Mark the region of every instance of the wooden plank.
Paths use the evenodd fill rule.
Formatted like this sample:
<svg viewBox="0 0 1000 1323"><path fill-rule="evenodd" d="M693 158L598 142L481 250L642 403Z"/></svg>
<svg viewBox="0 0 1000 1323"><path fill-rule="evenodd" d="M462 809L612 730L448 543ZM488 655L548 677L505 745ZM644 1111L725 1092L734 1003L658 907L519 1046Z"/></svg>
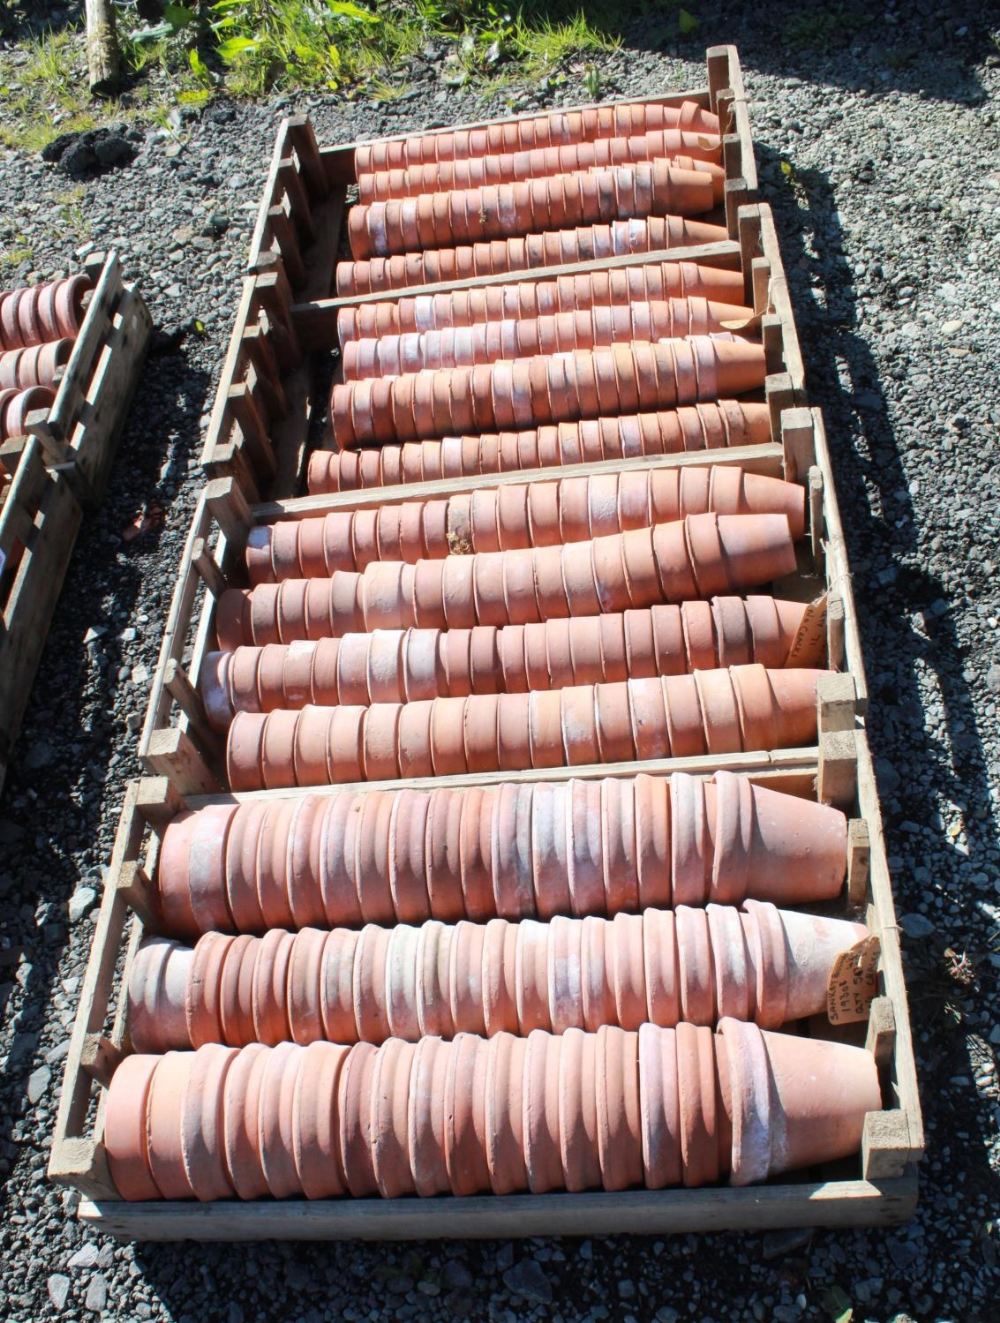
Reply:
<svg viewBox="0 0 1000 1323"><path fill-rule="evenodd" d="M188 1239L196 1241L483 1238L514 1239L534 1236L684 1233L812 1226L892 1225L909 1219L916 1205L917 1181L912 1177L882 1181L844 1180L805 1184L780 1183L758 1187L495 1196L472 1196L459 1199L352 1199L312 1202L138 1203L83 1201L78 1214L83 1222L108 1234L134 1240L165 1241Z"/></svg>
<svg viewBox="0 0 1000 1323"><path fill-rule="evenodd" d="M75 415L84 398L85 389L102 343L110 328L113 316L123 289L120 261L115 252L110 252L104 263L96 284L90 295L79 333L75 339L57 395L49 414L49 425L54 435L62 441L68 440L74 424Z"/></svg>
<svg viewBox="0 0 1000 1323"><path fill-rule="evenodd" d="M478 474L321 494L255 504L251 509L254 523L320 515L336 510L364 509L406 501L436 499L481 490L491 490L514 484L529 484L602 474L617 474L651 470L678 469L711 465L738 466L749 472L780 477L783 458L781 448L773 443L763 443L756 445L724 448L565 465L532 470L513 470L500 473Z"/></svg>
<svg viewBox="0 0 1000 1323"><path fill-rule="evenodd" d="M183 792L187 806L193 808L220 802L240 803L283 798L305 792L323 796L345 791L360 792L400 789L430 790L437 788L481 787L505 783L563 782L567 780L633 776L640 772L652 775L669 775L678 771L700 776L710 776L717 770L746 772L753 780L769 784L791 777L816 778L819 766L817 748L799 748L683 757L506 771L455 774L435 777L398 778L389 780L352 782L318 786L203 795L195 791Z"/></svg>
<svg viewBox="0 0 1000 1323"><path fill-rule="evenodd" d="M868 894L868 888L871 850L868 823L863 819L851 819L848 824L848 837L847 886L849 903L855 907L862 907Z"/></svg>

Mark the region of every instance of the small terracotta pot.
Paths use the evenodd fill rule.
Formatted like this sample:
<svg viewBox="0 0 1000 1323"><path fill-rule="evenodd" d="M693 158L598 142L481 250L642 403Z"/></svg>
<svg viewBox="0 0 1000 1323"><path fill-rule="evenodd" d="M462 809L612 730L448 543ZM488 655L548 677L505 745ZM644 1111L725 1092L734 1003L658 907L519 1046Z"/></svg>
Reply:
<svg viewBox="0 0 1000 1323"><path fill-rule="evenodd" d="M763 347L746 341L697 336L690 339L628 344L606 349L578 350L566 360L553 356L333 385L330 406L334 440L340 448L437 437L444 433L522 427L528 422L553 423L692 403L750 391L762 385L765 373ZM439 412L421 403L421 392L434 394L441 388L441 408ZM585 384L587 377L597 382L593 394Z"/></svg>
<svg viewBox="0 0 1000 1323"><path fill-rule="evenodd" d="M26 434L28 417L33 411L50 409L55 399L55 391L49 386L30 386L23 389L0 389L0 441L6 440Z"/></svg>
<svg viewBox="0 0 1000 1323"><path fill-rule="evenodd" d="M721 340L732 338L729 330L748 323L751 313L738 305L688 297L610 307L602 306L530 318L512 317L473 325L348 340L342 345L342 374L345 382L431 370L440 370L512 359L609 346L624 340L643 342L710 334Z"/></svg>
<svg viewBox="0 0 1000 1323"><path fill-rule="evenodd" d="M284 788L416 775L446 775L584 764L595 761L612 762L713 754L804 745L815 741L817 669L772 670L754 664L681 675L572 687L549 693L476 695L358 706L305 706L301 710L235 714L227 735L227 771L232 791ZM423 739L402 738L403 710L409 722L422 724ZM748 693L755 707L754 721L747 720ZM246 749L264 751L260 759L246 757ZM760 737L766 721L767 743ZM308 758L303 750L319 750Z"/></svg>
<svg viewBox="0 0 1000 1323"><path fill-rule="evenodd" d="M724 1177L737 1185L760 1181L777 1172L849 1156L859 1149L866 1112L882 1110L875 1058L863 1048L763 1031L758 1026L726 1017L716 1033L685 1023L675 1029L643 1024L638 1033L604 1025L593 1035L571 1030L560 1038L536 1029L526 1041L501 1033L490 1042L462 1033L452 1042L424 1038L418 1048L394 1038L381 1044L248 1047L235 1051L208 1044L197 1051L122 1062L111 1081L105 1117L105 1140L112 1177L122 1198L184 1198L326 1196L345 1190L356 1197L422 1195L594 1187L612 1190L643 1184L655 1189L669 1179L692 1187ZM193 1185L185 1173L185 1159L197 1177Z"/></svg>
<svg viewBox="0 0 1000 1323"><path fill-rule="evenodd" d="M463 158L456 158L361 174L357 181L360 202L366 204L374 201L417 196L421 194L479 187L570 172L628 164L632 162L669 159L680 165L684 158L721 164L722 156L721 140L715 136L675 129L661 129L626 137L604 138L590 141Z"/></svg>
<svg viewBox="0 0 1000 1323"><path fill-rule="evenodd" d="M35 386L54 387L57 374L69 360L73 341L67 338L32 346L28 348L10 350L0 354L0 390L12 389L22 391Z"/></svg>
<svg viewBox="0 0 1000 1323"><path fill-rule="evenodd" d="M664 412L562 423L526 432L506 432L382 446L377 449L342 451L315 450L308 463L308 486L311 494L495 472L523 470L560 465L764 443L771 437L767 405L721 400Z"/></svg>
<svg viewBox="0 0 1000 1323"><path fill-rule="evenodd" d="M89 275L80 274L63 279L0 294L0 351L10 351L65 338L75 339L82 325L84 296L93 287Z"/></svg>
<svg viewBox="0 0 1000 1323"><path fill-rule="evenodd" d="M418 285L448 282L467 278L596 260L602 258L725 241L729 237L724 226L678 216L648 216L638 219L600 223L573 229L547 229L540 233L452 247L426 248L396 256L337 263L335 276L338 295L347 296L376 293Z"/></svg>
<svg viewBox="0 0 1000 1323"><path fill-rule="evenodd" d="M257 584L293 578L323 578L340 571L360 571L379 560L414 562L457 554L514 550L589 540L713 511L726 515L779 513L787 516L793 539L803 536L805 525L804 489L800 485L726 466L692 467L676 470L652 470L564 479L549 483L519 484L442 499L382 506L374 511L340 512L254 527L245 555L250 583Z"/></svg>
<svg viewBox="0 0 1000 1323"><path fill-rule="evenodd" d="M479 129L457 129L362 144L355 149L355 176L377 170L404 169L425 163L442 163L492 155L670 130L695 135L718 135L720 128L718 117L689 100L677 106L638 102L592 107L579 111L554 113L528 118L498 122Z"/></svg>
<svg viewBox="0 0 1000 1323"><path fill-rule="evenodd" d="M259 646L400 627L468 628L619 611L724 594L769 582L795 569L795 552L788 519L784 514L722 515L707 513L666 524L598 537L589 542L418 561L415 565L385 561L371 562L361 574L337 570L330 579L286 580L279 584L261 584L252 590L228 589L220 596L216 619L219 649L231 650L243 643ZM247 747L240 758L258 759L260 751Z"/></svg>

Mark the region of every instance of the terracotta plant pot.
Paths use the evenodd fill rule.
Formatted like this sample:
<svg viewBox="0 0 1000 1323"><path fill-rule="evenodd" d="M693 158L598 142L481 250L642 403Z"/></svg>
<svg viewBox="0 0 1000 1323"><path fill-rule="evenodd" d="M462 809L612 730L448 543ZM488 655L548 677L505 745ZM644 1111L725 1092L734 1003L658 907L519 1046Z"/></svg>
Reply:
<svg viewBox="0 0 1000 1323"><path fill-rule="evenodd" d="M414 563L380 561L369 564L361 574L339 570L327 579L293 579L248 590L226 589L220 597L215 623L220 649L328 637L383 628L470 628L477 625L503 625L599 614L726 594L771 582L795 569L794 544L787 517L781 514L725 515L706 513L671 523L596 538L590 542L424 560Z"/></svg>
<svg viewBox="0 0 1000 1323"><path fill-rule="evenodd" d="M492 693L520 693L683 673L699 669L756 662L769 667L785 667L806 613L806 604L756 596L723 598L605 615L500 627L480 626L474 629L377 630L371 633L206 654L199 686L210 722L224 732L235 713L298 709L306 705L366 704ZM794 666L822 664L822 639L809 654L797 649Z"/></svg>
<svg viewBox="0 0 1000 1323"><path fill-rule="evenodd" d="M82 324L84 295L93 287L89 276L80 275L0 294L0 351L14 350L64 338L75 338Z"/></svg>
<svg viewBox="0 0 1000 1323"><path fill-rule="evenodd" d="M480 276L588 261L634 253L651 252L698 244L722 242L728 239L726 227L677 216L661 216L591 225L579 228L548 229L539 233L409 253L393 257L338 263L335 274L337 294L349 296L388 291L403 287L439 283Z"/></svg>
<svg viewBox="0 0 1000 1323"><path fill-rule="evenodd" d="M470 435L355 451L314 450L308 461L308 486L311 494L488 473L527 470L545 467L768 442L771 435L768 405L722 400L673 410L557 424L528 431Z"/></svg>
<svg viewBox="0 0 1000 1323"><path fill-rule="evenodd" d="M727 753L813 744L816 737L816 684L823 672L812 669L772 670L755 664L677 675L520 694L486 694L364 706L304 707L298 712L236 713L227 735L227 771L230 790L238 791L528 769Z"/></svg>
<svg viewBox="0 0 1000 1323"><path fill-rule="evenodd" d="M672 407L741 394L762 387L766 370L763 346L742 340L697 336L688 339L626 344L537 358L518 358L480 366L337 384L330 395L333 439L340 448L438 437L455 433L510 429Z"/></svg>
<svg viewBox="0 0 1000 1323"><path fill-rule="evenodd" d="M416 1045L397 1039L348 1047L331 1043L229 1049L209 1044L192 1053L126 1057L111 1079L103 1134L112 1178L122 1198L314 1198L487 1193L706 1184L725 1178L735 1185L754 1183L778 1172L850 1156L859 1150L865 1114L882 1108L875 1058L863 1048L775 1033L726 1017L717 1031L684 1023L676 1029L644 1024L638 1033L604 1025L593 1035L574 1028L557 1037L536 1029L528 1037L459 1035L450 1042L428 1036Z"/></svg>
<svg viewBox="0 0 1000 1323"><path fill-rule="evenodd" d="M416 165L466 159L666 130L677 130L688 133L718 135L720 128L718 117L689 100L674 108L652 103L629 103L588 108L580 111L556 113L492 124L479 129L456 129L362 144L356 148L354 162L356 176L378 170L403 169Z"/></svg>
<svg viewBox="0 0 1000 1323"><path fill-rule="evenodd" d="M245 558L251 584L328 576L340 570L359 571L378 560L415 563L419 560L574 543L664 523L712 511L725 515L784 514L796 541L805 531L804 487L775 478L747 473L735 466L693 466L683 469L638 471L505 486L433 500L407 502L259 525L251 529Z"/></svg>
<svg viewBox="0 0 1000 1323"><path fill-rule="evenodd" d="M772 1028L825 1011L829 975L838 956L869 935L864 924L779 910L769 903L746 901L741 912L728 906L620 913L615 919L554 917L550 922L491 920L487 926L466 921L352 930L281 932L257 939L206 933L193 949L164 938L146 939L131 966L128 985L129 1032L133 1048L141 1053L194 1048L213 1042L239 1047L252 1042L382 1042L391 1037L414 1041L426 1034L450 1039L459 1033L528 1035L535 1028L558 1034L573 1028L594 1031L605 1023L636 1031L642 1023L713 1025L726 1015ZM231 996L226 971L236 964L240 973ZM277 961L288 973L278 982L271 976Z"/></svg>
<svg viewBox="0 0 1000 1323"><path fill-rule="evenodd" d="M418 195L495 185L586 170L609 168L641 161L670 160L681 168L694 159L722 165L722 145L719 136L674 129L661 129L627 137L604 138L593 141L447 160L361 174L357 180L359 201L363 204Z"/></svg>
<svg viewBox="0 0 1000 1323"><path fill-rule="evenodd" d="M27 418L33 411L50 409L55 399L55 391L50 387L33 386L23 389L0 389L0 441L24 435L27 430Z"/></svg>
<svg viewBox="0 0 1000 1323"><path fill-rule="evenodd" d="M656 215L704 215L723 199L724 171L711 163L691 161L689 170L661 161L476 188L422 194L418 197L354 205L348 212L347 227L352 257L359 260L524 235L546 230Z"/></svg>
<svg viewBox="0 0 1000 1323"><path fill-rule="evenodd" d="M178 815L165 830L156 880L165 933L184 939L209 931L260 933L270 926L289 929L472 919L600 915L650 906L737 904L749 897L789 906L820 902L839 896L846 872L846 818L839 810L766 789L732 773L719 772L708 782L682 774L543 784L505 784L488 788L348 792L210 807Z"/></svg>
<svg viewBox="0 0 1000 1323"><path fill-rule="evenodd" d="M342 351L342 372L345 381L400 375L430 369L444 369L607 346L632 341L643 342L710 334L720 339L732 338L732 332L749 323L752 314L747 309L700 298L684 298L614 307L599 307L530 319L512 318L470 326L346 341Z"/></svg>
<svg viewBox="0 0 1000 1323"><path fill-rule="evenodd" d="M7 351L0 355L0 390L23 390L36 386L53 387L57 373L65 366L69 359L73 343L71 339L66 338L25 348Z"/></svg>
<svg viewBox="0 0 1000 1323"><path fill-rule="evenodd" d="M622 307L634 303L677 298L704 298L738 306L744 320L752 314L742 306L745 295L743 278L740 272L682 262L658 263L558 277L553 280L531 280L430 295L421 295L341 308L337 318L337 335L341 344L357 339L469 326L511 318L521 320L599 307Z"/></svg>

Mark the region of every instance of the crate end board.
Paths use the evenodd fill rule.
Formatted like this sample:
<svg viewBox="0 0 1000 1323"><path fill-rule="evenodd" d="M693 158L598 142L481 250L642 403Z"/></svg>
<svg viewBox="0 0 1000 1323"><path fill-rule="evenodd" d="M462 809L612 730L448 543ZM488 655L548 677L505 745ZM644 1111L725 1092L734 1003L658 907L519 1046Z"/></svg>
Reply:
<svg viewBox="0 0 1000 1323"><path fill-rule="evenodd" d="M895 1225L909 1220L916 1210L918 1189L915 1173L877 1183L863 1180L713 1189L448 1198L294 1202L221 1203L205 1205L178 1203L134 1203L84 1198L77 1213L83 1224L123 1239L141 1241L360 1240L395 1241L414 1239L519 1239L538 1236L650 1235L747 1231L795 1227L851 1228L866 1225Z"/></svg>
<svg viewBox="0 0 1000 1323"><path fill-rule="evenodd" d="M87 508L98 503L106 486L116 446L139 377L152 327L149 311L136 289L123 281L119 258L114 251L88 258L87 268L96 280L51 411L43 418L32 419L30 429L51 457L60 461L80 502Z"/></svg>

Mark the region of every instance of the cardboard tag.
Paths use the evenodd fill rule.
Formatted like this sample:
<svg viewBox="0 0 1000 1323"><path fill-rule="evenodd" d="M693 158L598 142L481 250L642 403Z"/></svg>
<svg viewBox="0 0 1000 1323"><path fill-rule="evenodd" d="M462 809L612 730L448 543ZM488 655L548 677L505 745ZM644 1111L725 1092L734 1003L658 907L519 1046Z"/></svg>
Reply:
<svg viewBox="0 0 1000 1323"><path fill-rule="evenodd" d="M836 958L829 978L827 992L827 1015L832 1024L842 1024L863 1021L868 1018L870 1004L877 992L877 963L880 950L879 938L873 935L862 940Z"/></svg>
<svg viewBox="0 0 1000 1323"><path fill-rule="evenodd" d="M808 667L821 663L826 654L826 630L827 596L825 593L807 605L799 628L792 643L785 663L786 667Z"/></svg>

